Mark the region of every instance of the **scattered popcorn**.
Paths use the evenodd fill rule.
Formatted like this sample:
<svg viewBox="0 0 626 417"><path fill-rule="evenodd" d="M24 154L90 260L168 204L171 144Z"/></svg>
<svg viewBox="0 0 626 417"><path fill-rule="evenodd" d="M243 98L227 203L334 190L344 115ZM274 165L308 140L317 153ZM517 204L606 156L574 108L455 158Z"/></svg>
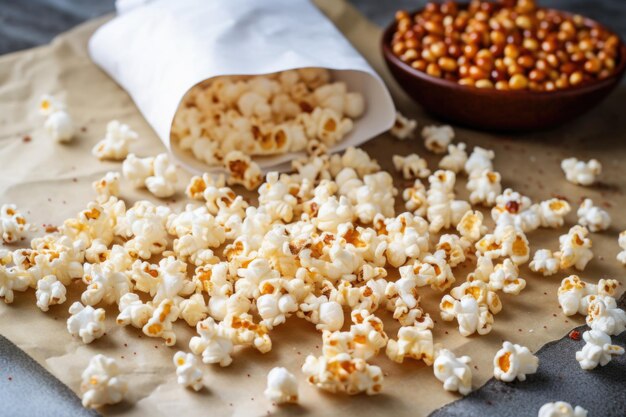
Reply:
<svg viewBox="0 0 626 417"><path fill-rule="evenodd" d="M180 385L191 388L196 391L200 391L204 386L203 380L204 374L200 364L195 356L191 353L186 353L182 351L178 351L173 358L174 365L176 366L176 370L177 380Z"/></svg>
<svg viewBox="0 0 626 417"><path fill-rule="evenodd" d="M613 356L616 356L624 354L624 349L619 346L611 344L611 339L609 335L599 330L590 330L583 333L583 338L586 342L581 351L576 351L576 359L579 363L582 369L587 370L595 369L598 365L604 366L610 362Z"/></svg>
<svg viewBox="0 0 626 417"><path fill-rule="evenodd" d="M558 300L563 312L567 317L577 313L587 315L588 313L589 304L597 297L602 297L605 301L607 297L613 297L619 284L617 280L607 279L601 279L597 285L588 283L583 281L576 275L572 275L563 279L558 290Z"/></svg>
<svg viewBox="0 0 626 417"><path fill-rule="evenodd" d="M494 367L494 377L499 380L507 382L511 382L517 379L521 381L525 381L528 374L533 374L537 372L538 365L539 361L537 356L533 355L527 347L505 341L502 348L496 354L493 361Z"/></svg>
<svg viewBox="0 0 626 417"><path fill-rule="evenodd" d="M577 212L579 225L587 227L592 232L597 232L605 230L609 228L611 222L611 218L608 212L599 207L594 205L592 199L586 198L581 204Z"/></svg>
<svg viewBox="0 0 626 417"><path fill-rule="evenodd" d="M556 401L558 402L544 404L539 410L538 417L587 417L587 410L577 405L574 409L568 402Z"/></svg>
<svg viewBox="0 0 626 417"><path fill-rule="evenodd" d="M3 204L0 208L0 234L4 243L10 244L18 241L25 237L27 232L35 230L34 226L28 223L21 213L19 212L14 204Z"/></svg>
<svg viewBox="0 0 626 417"><path fill-rule="evenodd" d="M154 174L153 168L155 159L154 157L140 158L136 157L134 153L130 153L123 162L122 167L122 171L125 179L129 181L136 188L141 188L145 187L146 180Z"/></svg>
<svg viewBox="0 0 626 417"><path fill-rule="evenodd" d="M128 155L130 143L138 139L138 134L130 129L129 125L123 124L116 120L113 120L107 124L106 136L92 148L92 154L101 160L123 160Z"/></svg>
<svg viewBox="0 0 626 417"><path fill-rule="evenodd" d="M471 173L467 184L467 188L470 192L469 198L471 203L475 205L480 203L486 206L492 206L496 203L497 197L502 193L501 181L501 177L499 173L488 170L480 171L476 170Z"/></svg>
<svg viewBox="0 0 626 417"><path fill-rule="evenodd" d="M493 272L489 277L489 286L491 290L502 290L504 293L516 295L520 293L526 286L526 281L519 277L519 270L516 264L511 261L511 259L505 259L502 264L496 265Z"/></svg>
<svg viewBox="0 0 626 417"><path fill-rule="evenodd" d="M441 154L446 152L448 146L455 136L454 131L451 126L447 125L441 126L427 126L422 129L422 135L424 139L425 147L430 151L437 154Z"/></svg>
<svg viewBox="0 0 626 417"><path fill-rule="evenodd" d="M149 304L145 304L140 300L138 295L134 293L127 293L120 298L119 303L119 309L120 313L117 317L116 321L118 325L124 326L131 325L137 328L143 328L152 316L155 309Z"/></svg>
<svg viewBox="0 0 626 417"><path fill-rule="evenodd" d="M276 367L271 369L267 377L267 387L264 393L267 399L277 404L292 403L298 403L298 384L294 375L289 372L285 367Z"/></svg>
<svg viewBox="0 0 626 417"><path fill-rule="evenodd" d="M615 299L609 296L602 298L598 297L590 301L588 305L588 313L586 319L587 325L593 330L599 330L609 335L618 335L626 330L626 312L617 306Z"/></svg>
<svg viewBox="0 0 626 417"><path fill-rule="evenodd" d="M547 249L540 249L535 252L533 259L529 264L529 268L534 272L540 273L544 276L550 276L555 274L559 271L560 267L560 259L551 251Z"/></svg>
<svg viewBox="0 0 626 417"><path fill-rule="evenodd" d="M198 355L202 355L203 361L205 364L219 363L222 367L230 365L232 361L231 355L233 351L234 347L232 339L232 334L223 324L217 324L212 317L207 317L204 321L198 322L196 328L198 335L191 338L189 345L191 352Z"/></svg>
<svg viewBox="0 0 626 417"><path fill-rule="evenodd" d="M262 172L258 165L248 156L239 151L231 151L224 158L224 165L230 175L227 180L229 185L236 184L243 185L247 190L252 190L258 187L262 181Z"/></svg>
<svg viewBox="0 0 626 417"><path fill-rule="evenodd" d="M565 269L573 266L580 271L584 270L587 264L594 256L591 249L592 245L592 240L588 237L589 233L588 228L578 225L574 225L568 232L568 233L559 237L560 247L559 253L560 263L560 268Z"/></svg>
<svg viewBox="0 0 626 417"><path fill-rule="evenodd" d="M541 227L549 227L553 228L562 227L564 223L564 217L572 210L568 202L562 199L557 198L553 198L540 203L540 207Z"/></svg>
<svg viewBox="0 0 626 417"><path fill-rule="evenodd" d="M85 408L97 408L109 404L119 403L124 397L127 391L127 383L120 373L119 367L114 359L98 354L91 359L87 367L82 374L82 382L80 387L82 395L82 403Z"/></svg>
<svg viewBox="0 0 626 417"><path fill-rule="evenodd" d="M417 121L403 116L400 112L396 112L396 118L395 122L390 131L392 135L398 139L403 140L413 136L414 132L417 127Z"/></svg>
<svg viewBox="0 0 626 417"><path fill-rule="evenodd" d="M91 305L84 306L79 302L75 302L70 307L69 312L71 315L67 321L67 329L71 335L80 337L85 344L89 344L94 340L103 336L105 331L105 310L101 308L95 309Z"/></svg>
<svg viewBox="0 0 626 417"><path fill-rule="evenodd" d="M428 365L432 365L434 358L434 348L432 332L425 323L416 323L411 326L402 326L398 332L398 340L389 339L386 349L387 356L393 361L401 364L407 356L416 360L422 360Z"/></svg>
<svg viewBox="0 0 626 417"><path fill-rule="evenodd" d="M622 231L619 235L618 242L619 247L623 250L619 252L617 256L617 260L623 264L626 265L626 231Z"/></svg>
<svg viewBox="0 0 626 417"><path fill-rule="evenodd" d="M180 311L171 299L164 299L154 310L153 315L143 327L143 333L150 337L160 337L164 339L166 346L173 346L176 342L176 335L172 328L172 323L179 317Z"/></svg>
<svg viewBox="0 0 626 417"><path fill-rule="evenodd" d="M175 185L177 181L177 169L175 165L169 161L169 157L165 152L156 156L153 163L152 175L145 179L145 186L153 195L159 198L164 198L171 197L175 192Z"/></svg>
<svg viewBox="0 0 626 417"><path fill-rule="evenodd" d="M487 227L483 223L483 214L479 211L467 211L462 217L456 227L457 230L461 236L471 242L476 242L486 233Z"/></svg>
<svg viewBox="0 0 626 417"><path fill-rule="evenodd" d="M96 199L98 203L103 204L107 202L112 197L118 197L120 192L120 174L116 172L107 172L107 174L99 180L92 183L92 187L96 193L97 197Z"/></svg>
<svg viewBox="0 0 626 417"><path fill-rule="evenodd" d="M39 103L39 110L40 114L44 116L48 116L56 112L61 110L65 110L65 104L60 100L48 94L46 94L41 96Z"/></svg>
<svg viewBox="0 0 626 417"><path fill-rule="evenodd" d="M433 367L435 377L441 381L445 390L450 391L457 391L464 396L471 392L471 383L472 375L470 365L472 359L468 356L463 356L458 358L450 351L446 349L441 349L437 354Z"/></svg>
<svg viewBox="0 0 626 417"><path fill-rule="evenodd" d="M427 161L414 153L407 156L394 155L392 160L396 171L401 172L404 179L424 178L429 176L431 172L428 168Z"/></svg>
<svg viewBox="0 0 626 417"><path fill-rule="evenodd" d="M451 144L447 146L448 154L443 157L440 161L438 166L442 169L451 171L457 174L462 170L463 170L467 161L468 157L466 150L466 143L461 142L457 145Z"/></svg>
<svg viewBox="0 0 626 417"><path fill-rule="evenodd" d="M43 311L48 311L50 306L64 303L66 300L66 288L62 283L57 280L56 276L52 275L48 275L37 281L37 288L36 292L37 306Z"/></svg>
<svg viewBox="0 0 626 417"><path fill-rule="evenodd" d="M569 158L561 161L561 167L565 173L567 181L575 184L587 186L591 185L596 181L596 177L601 174L602 166L597 160L592 159L587 162L582 161L575 158Z"/></svg>
<svg viewBox="0 0 626 417"><path fill-rule="evenodd" d="M50 114L47 118L44 124L44 128L49 137L56 142L61 143L66 143L71 141L75 134L74 124L70 115L64 110L57 110Z"/></svg>
<svg viewBox="0 0 626 417"><path fill-rule="evenodd" d="M467 160L464 167L466 173L470 175L474 172L482 172L486 170L493 171L493 165L492 161L495 157L495 153L491 150L489 150L476 146L474 148L472 153Z"/></svg>
<svg viewBox="0 0 626 417"><path fill-rule="evenodd" d="M405 204L406 209L410 211L415 215L424 216L427 210L427 198L426 189L422 182L417 178L412 186L404 189L402 195L403 198L406 203ZM626 254L624 263L626 264Z"/></svg>
<svg viewBox="0 0 626 417"><path fill-rule="evenodd" d="M3 298L6 304L11 304L14 300L14 291L22 292L27 290L30 285L30 280L18 272L20 271L13 267L8 268L0 263L0 298Z"/></svg>

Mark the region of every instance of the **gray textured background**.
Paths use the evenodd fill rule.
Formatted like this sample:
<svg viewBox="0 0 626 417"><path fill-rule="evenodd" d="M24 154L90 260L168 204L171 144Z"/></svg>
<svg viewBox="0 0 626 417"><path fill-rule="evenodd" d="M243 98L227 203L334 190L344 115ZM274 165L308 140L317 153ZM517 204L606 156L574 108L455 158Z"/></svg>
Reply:
<svg viewBox="0 0 626 417"><path fill-rule="evenodd" d="M575 351L581 349L584 342L565 338L543 347L538 354L540 361L539 373L529 377L528 382L506 384L493 380L468 396L433 413L432 417L475 416L535 416L544 402L562 400L583 406L590 411L589 417L626 417L626 355L613 360L610 365L590 372L582 371L573 357ZM0 416L20 417L41 416L92 416L97 415L82 408L79 399L66 387L8 340L0 336ZM113 11L114 0L0 0L0 54L45 44L54 36L86 20ZM605 24L626 38L626 0L553 0L540 3L586 15ZM388 23L398 8L417 9L426 1L349 0L369 18L381 26ZM613 340L624 347L626 343L626 332ZM624 307L624 296L620 304Z"/></svg>

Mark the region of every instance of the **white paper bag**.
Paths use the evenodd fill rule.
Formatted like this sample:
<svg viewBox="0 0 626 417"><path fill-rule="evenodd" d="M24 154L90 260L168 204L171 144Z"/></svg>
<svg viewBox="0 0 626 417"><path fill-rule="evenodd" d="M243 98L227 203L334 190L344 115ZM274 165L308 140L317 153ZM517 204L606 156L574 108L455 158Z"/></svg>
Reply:
<svg viewBox="0 0 626 417"><path fill-rule="evenodd" d="M330 151L336 151L360 144L390 128L395 121L395 108L383 81L326 17L309 0L158 0L134 7L101 27L90 40L89 51L92 59L127 91L159 137L178 159L192 169L205 172L208 167L170 142L171 124L180 102L189 89L200 82L216 76L265 74L302 67L323 67L331 70L335 80L346 82L350 91L360 91L365 97L367 109L365 114L355 122L354 129ZM284 155L254 158L263 168L276 167L304 153L291 153Z"/></svg>

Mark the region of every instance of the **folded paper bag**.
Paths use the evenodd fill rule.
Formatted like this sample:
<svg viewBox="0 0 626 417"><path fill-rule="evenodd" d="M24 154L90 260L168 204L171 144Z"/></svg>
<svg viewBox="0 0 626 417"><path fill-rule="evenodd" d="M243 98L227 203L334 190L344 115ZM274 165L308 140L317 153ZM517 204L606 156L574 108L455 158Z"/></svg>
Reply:
<svg viewBox="0 0 626 417"><path fill-rule="evenodd" d="M355 122L354 129L330 151L337 151L360 144L389 129L395 120L395 109L388 91L378 75L325 16L309 0L158 0L143 4L121 14L98 29L89 41L89 51L92 59L129 93L141 112L166 146L180 161L196 171L206 171L208 167L171 143L170 136L171 125L180 102L188 91L198 83L216 76L267 74L295 68L320 67L330 69L335 80L345 82L351 91L359 91L364 95L367 108L365 114ZM302 154L290 153L283 155L254 158L263 168L276 167Z"/></svg>

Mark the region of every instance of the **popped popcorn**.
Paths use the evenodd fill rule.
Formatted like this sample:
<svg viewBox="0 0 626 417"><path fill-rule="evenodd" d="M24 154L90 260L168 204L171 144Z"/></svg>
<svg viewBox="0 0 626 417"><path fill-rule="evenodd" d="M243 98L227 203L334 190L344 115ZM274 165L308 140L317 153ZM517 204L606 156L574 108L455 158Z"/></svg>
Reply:
<svg viewBox="0 0 626 417"><path fill-rule="evenodd" d="M184 299L179 302L178 306L180 310L180 317L190 326L195 327L197 323L206 318L209 314L209 310L202 294L198 293L191 295L189 299Z"/></svg>
<svg viewBox="0 0 626 417"><path fill-rule="evenodd" d="M142 329L144 334L150 337L160 337L164 339L166 346L173 346L176 342L176 335L172 328L172 323L179 317L180 311L171 299L164 299L154 310L152 315Z"/></svg>
<svg viewBox="0 0 626 417"><path fill-rule="evenodd" d="M416 153L411 154L406 156L394 155L392 161L396 171L401 172L404 179L408 180L416 178L424 178L430 176L430 169L428 169L428 163Z"/></svg>
<svg viewBox="0 0 626 417"><path fill-rule="evenodd" d="M611 218L608 212L597 206L596 207L591 199L587 198L581 204L577 212L579 225L587 227L592 232L597 232L605 230L610 226Z"/></svg>
<svg viewBox="0 0 626 417"><path fill-rule="evenodd" d="M568 402L558 401L544 404L539 410L538 417L587 417L587 410L579 406L573 408Z"/></svg>
<svg viewBox="0 0 626 417"><path fill-rule="evenodd" d="M405 202L406 209L412 212L416 215L423 216L426 214L427 208L427 200L426 189L422 182L418 179L416 179L413 186L405 188L403 191L402 196ZM626 262L626 255L625 257L625 264Z"/></svg>
<svg viewBox="0 0 626 417"><path fill-rule="evenodd" d="M599 330L609 335L618 335L626 329L626 312L617 306L615 299L609 296L602 298L598 297L590 301L587 308L588 312L586 319L587 325L593 330Z"/></svg>
<svg viewBox="0 0 626 417"><path fill-rule="evenodd" d="M439 154L445 153L448 146L455 136L454 131L450 125L443 125L441 126L427 126L422 129L422 136L423 136L426 149L434 153Z"/></svg>
<svg viewBox="0 0 626 417"><path fill-rule="evenodd" d="M568 233L559 237L560 247L559 253L560 263L560 268L565 269L573 266L580 271L584 270L587 264L594 256L591 249L592 245L592 240L588 237L589 233L588 228L578 225L574 225L568 232Z"/></svg>
<svg viewBox="0 0 626 417"><path fill-rule="evenodd" d="M232 364L232 358L231 356L234 346L232 339L232 332L221 324L217 324L212 317L208 317L202 321L198 322L196 328L198 335L191 338L189 345L190 350L195 354L202 355L202 361L207 364L218 363L223 367Z"/></svg>
<svg viewBox="0 0 626 417"><path fill-rule="evenodd" d="M587 162L585 162L576 158L566 158L561 163L561 167L565 174L567 181L575 184L587 186L591 185L596 181L596 177L602 172L602 167L599 161L592 159Z"/></svg>
<svg viewBox="0 0 626 417"><path fill-rule="evenodd" d="M0 234L4 243L10 244L18 241L25 237L26 232L35 230L34 226L27 222L25 218L17 209L16 205L12 204L3 204L0 208Z"/></svg>
<svg viewBox="0 0 626 417"><path fill-rule="evenodd" d="M118 197L120 192L120 174L116 172L107 172L104 177L99 180L92 183L92 187L96 193L97 197L96 199L98 203L103 204L110 200L111 197Z"/></svg>
<svg viewBox="0 0 626 417"><path fill-rule="evenodd" d="M416 360L422 360L428 365L432 365L434 358L434 348L432 331L426 324L418 322L411 326L402 326L398 331L398 340L389 339L386 349L386 354L393 362L402 363L406 357L412 358Z"/></svg>
<svg viewBox="0 0 626 417"><path fill-rule="evenodd" d="M71 141L75 134L75 130L72 118L66 110L57 110L50 114L47 118L44 124L44 129L49 137L56 142L61 143L66 143Z"/></svg>
<svg viewBox="0 0 626 417"><path fill-rule="evenodd" d="M164 198L171 197L175 192L175 185L177 181L177 169L175 165L169 161L169 157L165 152L154 157L152 175L145 179L145 186L153 195L159 198Z"/></svg>
<svg viewBox="0 0 626 417"><path fill-rule="evenodd" d="M146 179L154 174L154 165L155 157L138 158L135 154L131 153L124 159L122 166L123 177L127 180L136 188L141 188L145 187Z"/></svg>
<svg viewBox="0 0 626 417"><path fill-rule="evenodd" d="M224 158L224 167L226 168L230 175L227 180L229 185L236 184L242 184L247 190L252 190L258 187L262 181L262 175L261 170L257 164L252 161L250 157L239 151L231 151Z"/></svg>
<svg viewBox="0 0 626 417"><path fill-rule="evenodd" d="M88 285L81 297L81 301L86 305L93 306L101 302L107 304L118 303L121 297L131 291L130 283L126 274L115 270L113 264L109 262L98 264L93 264L85 263L84 268L85 272L83 278L83 282Z"/></svg>
<svg viewBox="0 0 626 417"><path fill-rule="evenodd" d="M491 290L502 290L504 293L516 295L520 293L526 286L526 282L523 278L519 278L519 270L516 264L507 258L500 264L496 265L493 272L489 277L489 286Z"/></svg>
<svg viewBox="0 0 626 417"><path fill-rule="evenodd" d="M619 235L618 242L619 247L623 250L619 252L617 256L617 260L623 264L626 265L626 231L622 231Z"/></svg>
<svg viewBox="0 0 626 417"><path fill-rule="evenodd" d="M461 142L456 145L450 143L447 148L448 154L443 157L440 161L438 166L442 169L451 171L458 174L462 170L463 170L467 161L468 157L466 150L466 143Z"/></svg>
<svg viewBox="0 0 626 417"><path fill-rule="evenodd" d="M456 228L460 235L468 241L471 242L476 242L486 233L487 227L483 223L484 215L479 211L467 211L461 218Z"/></svg>
<svg viewBox="0 0 626 417"><path fill-rule="evenodd" d="M105 137L95 145L92 150L92 154L101 160L122 160L128 155L130 143L138 139L138 134L132 130L128 125L121 123L114 119L107 124L106 133Z"/></svg>
<svg viewBox="0 0 626 417"><path fill-rule="evenodd" d="M553 198L540 203L540 207L541 226L555 228L563 226L564 222L564 217L572 210L568 202L562 199L557 198Z"/></svg>
<svg viewBox="0 0 626 417"><path fill-rule="evenodd" d="M57 111L65 110L65 104L60 100L49 94L45 94L40 97L39 106L39 110L40 114L44 116L48 116L52 114Z"/></svg>
<svg viewBox="0 0 626 417"><path fill-rule="evenodd" d="M530 261L529 267L532 271L540 273L544 276L550 276L555 274L559 271L560 267L560 260L558 256L554 253L547 249L541 249L536 251L531 262Z"/></svg>
<svg viewBox="0 0 626 417"><path fill-rule="evenodd" d="M204 373L196 357L191 353L186 353L182 351L178 351L173 357L173 362L176 367L177 383L185 387L191 388L195 391L200 391L204 386L203 379Z"/></svg>
<svg viewBox="0 0 626 417"><path fill-rule="evenodd" d="M394 124L389 132L397 139L404 140L408 138L413 136L416 128L417 128L417 121L406 117L397 111L396 114L396 118Z"/></svg>
<svg viewBox="0 0 626 417"><path fill-rule="evenodd" d="M527 347L505 341L501 349L496 354L493 361L494 367L494 378L507 382L513 382L516 378L520 381L525 381L528 374L533 374L537 372L539 360L537 356L533 355Z"/></svg>
<svg viewBox="0 0 626 417"><path fill-rule="evenodd" d="M121 374L118 363L112 358L99 354L91 358L87 368L83 371L81 384L82 402L83 406L89 408L97 408L109 404L119 403L124 397L128 388L126 380Z"/></svg>
<svg viewBox="0 0 626 417"><path fill-rule="evenodd" d="M583 337L585 344L581 350L576 352L576 359L579 363L582 369L587 370L595 369L598 365L604 366L610 362L613 356L618 356L624 354L624 348L611 344L611 339L609 335L599 330L591 330L583 332Z"/></svg>
<svg viewBox="0 0 626 417"><path fill-rule="evenodd" d="M85 344L89 344L94 340L103 336L105 329L105 310L101 308L95 309L91 305L84 306L79 302L74 302L69 309L70 316L67 321L67 329L71 335L80 337Z"/></svg>
<svg viewBox="0 0 626 417"><path fill-rule="evenodd" d="M558 301L565 315L570 316L577 313L587 315L590 302L597 297L601 297L606 298L614 295L618 285L617 280L601 279L597 285L588 283L583 281L576 275L572 275L563 279L558 290Z"/></svg>
<svg viewBox="0 0 626 417"><path fill-rule="evenodd" d="M491 206L495 204L498 196L500 195L502 191L500 174L496 172L488 170L480 171L476 170L471 173L467 184L467 188L470 192L469 200L473 204L481 203L486 206Z"/></svg>
<svg viewBox="0 0 626 417"><path fill-rule="evenodd" d="M456 357L452 352L446 349L442 349L437 352L433 367L435 377L441 381L445 390L450 391L457 391L464 396L471 392L471 384L472 374L470 366L471 362L471 358L467 356Z"/></svg>
<svg viewBox="0 0 626 417"><path fill-rule="evenodd" d="M137 328L143 328L152 316L155 308L149 304L144 304L140 299L138 295L134 293L127 293L120 298L119 303L119 309L120 313L117 317L116 322L119 325L124 326L131 325Z"/></svg>
<svg viewBox="0 0 626 417"><path fill-rule="evenodd" d="M267 387L264 393L267 399L277 404L292 403L298 403L298 384L295 376L283 367L275 367L270 370L267 377Z"/></svg>
<svg viewBox="0 0 626 417"><path fill-rule="evenodd" d="M14 291L22 292L27 290L30 285L30 279L27 277L20 274L17 268L12 267L8 268L4 265L0 264L0 298L3 298L5 303L10 305L14 300Z"/></svg>
<svg viewBox="0 0 626 417"><path fill-rule="evenodd" d="M66 300L66 287L53 275L48 275L37 281L37 288L36 292L37 306L43 311L48 311L50 306L64 303Z"/></svg>
<svg viewBox="0 0 626 417"><path fill-rule="evenodd" d="M466 173L469 175L476 171L481 172L486 170L493 171L493 165L492 161L495 157L495 153L491 150L489 150L476 146L473 150L466 162L464 168Z"/></svg>

